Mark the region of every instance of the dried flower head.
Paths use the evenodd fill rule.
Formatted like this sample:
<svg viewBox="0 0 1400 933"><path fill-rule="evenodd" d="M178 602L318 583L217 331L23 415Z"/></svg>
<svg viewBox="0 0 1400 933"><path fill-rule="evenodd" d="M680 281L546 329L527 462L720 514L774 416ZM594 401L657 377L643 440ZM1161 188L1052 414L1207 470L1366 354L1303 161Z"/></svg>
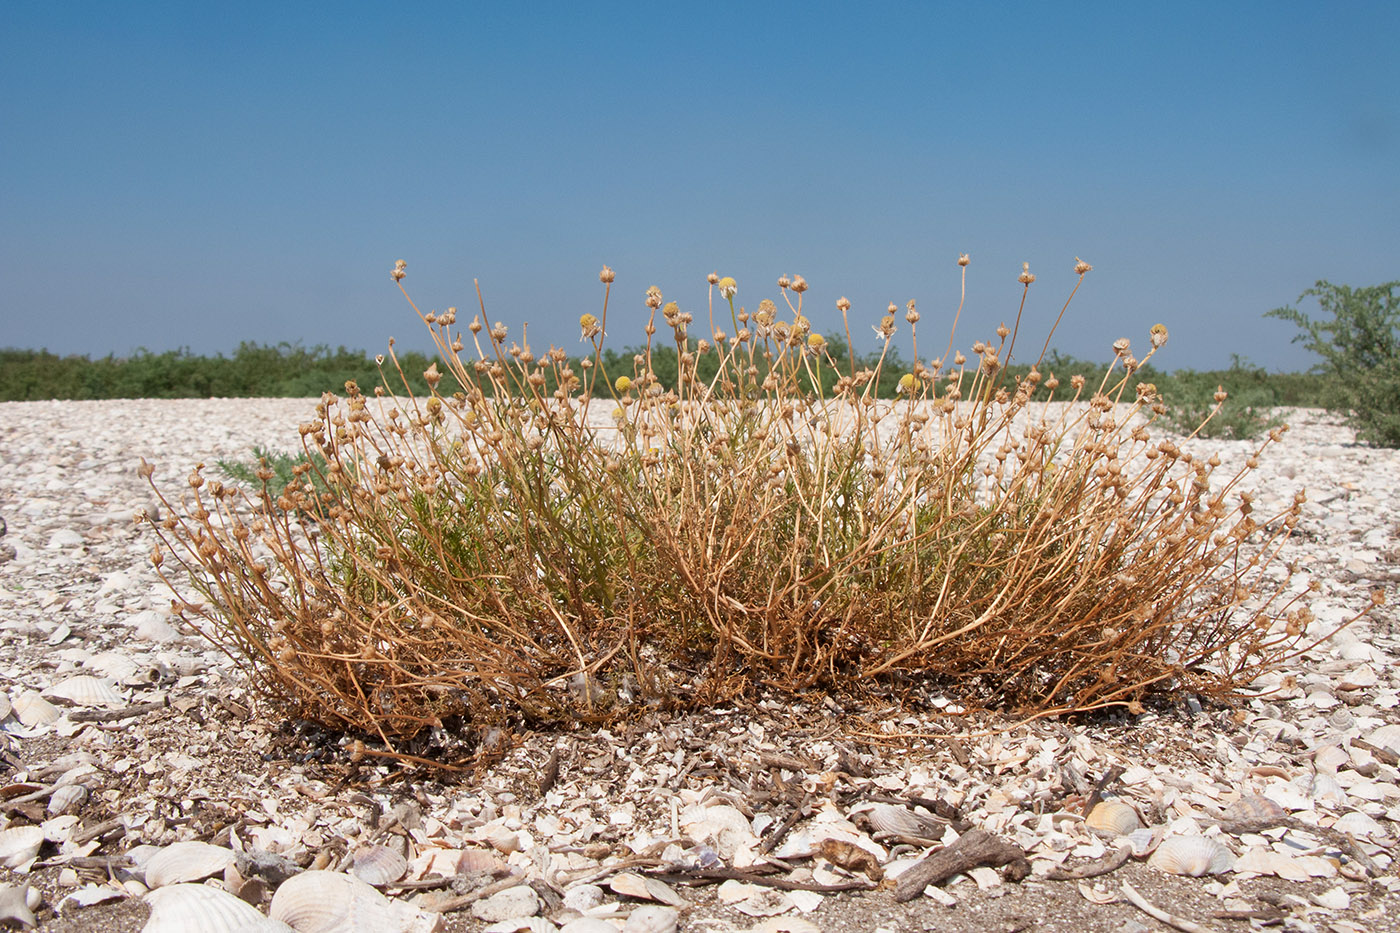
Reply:
<svg viewBox="0 0 1400 933"><path fill-rule="evenodd" d="M850 302L846 297L842 296L836 302L837 309L843 313L849 311L851 304Z"/></svg>
<svg viewBox="0 0 1400 933"><path fill-rule="evenodd" d="M614 282L615 278L615 272L611 267L604 265L599 274L599 279L602 284L610 284Z"/></svg>
<svg viewBox="0 0 1400 933"><path fill-rule="evenodd" d="M913 324L917 323L920 318L919 312L917 311L915 301L912 299L907 302L905 318L908 323Z"/></svg>
<svg viewBox="0 0 1400 933"><path fill-rule="evenodd" d="M1011 330L1002 322L997 328L995 332L999 338L1004 339L1011 334Z"/></svg>
<svg viewBox="0 0 1400 933"><path fill-rule="evenodd" d="M800 275L793 275L790 286L792 290L800 294L809 288L804 278Z"/></svg>
<svg viewBox="0 0 1400 933"><path fill-rule="evenodd" d="M969 254L965 253L960 253L957 262L958 266L964 267L968 266L970 262Z"/></svg>
<svg viewBox="0 0 1400 933"><path fill-rule="evenodd" d="M780 275L777 281L778 286L782 289L787 289L791 283L791 281L787 275Z"/></svg>
<svg viewBox="0 0 1400 933"><path fill-rule="evenodd" d="M391 273L391 275L396 282L402 280L406 274L406 261L402 260L397 260Z"/></svg>
<svg viewBox="0 0 1400 933"><path fill-rule="evenodd" d="M591 313L585 313L579 317L579 323L581 330L581 340L588 340L598 335L601 331L601 326L598 318Z"/></svg>
<svg viewBox="0 0 1400 933"><path fill-rule="evenodd" d="M709 285L713 286L719 284L720 278L716 272L712 272L707 275L706 279Z"/></svg>
<svg viewBox="0 0 1400 933"><path fill-rule="evenodd" d="M1156 323L1149 329L1150 341L1154 349L1159 348L1167 342L1169 334L1168 329L1163 323Z"/></svg>
<svg viewBox="0 0 1400 933"><path fill-rule="evenodd" d="M1036 277L1035 275L1029 272L1029 262L1023 262L1023 271L1018 277L1019 282L1027 286L1035 281Z"/></svg>
<svg viewBox="0 0 1400 933"><path fill-rule="evenodd" d="M737 292L737 282L731 277L726 276L720 279L718 283L718 287L721 294L726 300L732 300Z"/></svg>
<svg viewBox="0 0 1400 933"><path fill-rule="evenodd" d="M1228 399L1228 393L1223 388L1223 386L1218 386L1216 391L1213 396L1214 401L1218 404L1222 404Z"/></svg>
<svg viewBox="0 0 1400 933"><path fill-rule="evenodd" d="M1130 342L1128 338L1120 338L1114 341L1112 347L1117 357L1121 357L1128 353Z"/></svg>
<svg viewBox="0 0 1400 933"><path fill-rule="evenodd" d="M1082 276L1093 268L1089 263L1085 262L1076 256L1076 263L1074 269L1076 273Z"/></svg>

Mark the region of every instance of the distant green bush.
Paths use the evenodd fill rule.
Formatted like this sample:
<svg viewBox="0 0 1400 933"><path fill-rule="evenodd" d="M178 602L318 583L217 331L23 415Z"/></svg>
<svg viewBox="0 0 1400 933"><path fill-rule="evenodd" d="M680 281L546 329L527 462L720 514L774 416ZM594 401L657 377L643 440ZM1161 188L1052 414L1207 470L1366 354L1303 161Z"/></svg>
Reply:
<svg viewBox="0 0 1400 933"><path fill-rule="evenodd" d="M1400 280L1370 287L1354 288L1319 280L1313 288L1304 291L1299 299L1314 298L1331 319L1314 320L1292 305L1268 311L1265 316L1292 322L1302 331L1293 338L1324 360L1313 371L1323 376L1322 406L1343 414L1360 439L1384 447L1400 447L1400 294Z"/></svg>

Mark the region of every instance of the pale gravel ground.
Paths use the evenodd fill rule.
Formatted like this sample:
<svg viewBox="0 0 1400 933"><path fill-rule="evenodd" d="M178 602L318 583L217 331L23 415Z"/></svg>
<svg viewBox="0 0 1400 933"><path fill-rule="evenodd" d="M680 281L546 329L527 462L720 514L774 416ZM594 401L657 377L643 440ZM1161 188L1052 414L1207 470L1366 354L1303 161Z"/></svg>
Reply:
<svg viewBox="0 0 1400 933"><path fill-rule="evenodd" d="M188 659L203 672L167 687L171 698L192 702L188 716L168 716L154 733L140 727L7 738L12 772L20 764L31 768L81 748L96 756L104 780L81 815L85 825L119 813L133 830L116 852L144 839L172 840L195 824L173 821L158 801L205 797L231 812L258 806L305 813L307 801L290 788L298 781L333 781L335 774L260 756L277 747L277 712L255 703L253 720L243 721L211 698L247 703L238 677L194 639L155 644L132 638L132 620L169 601L145 562L151 542L130 526L130 515L151 500L135 469L138 456L153 462L162 488L176 489L193 463L246 458L254 443L293 451L298 445L296 425L313 417L314 399L0 403L0 510L17 554L0 571L0 687L47 686L67 664L57 653L74 648L125 650L143 658ZM1286 504L1298 488L1308 489L1311 506L1289 554L1325 583L1314 609L1325 623L1360 605L1370 587L1386 587L1392 604L1291 671L1303 686L1298 699L1246 707L1252 722L1288 721L1303 738L1276 754L1291 773L1306 773L1312 749L1400 721L1398 707L1400 632L1394 607L1400 503L1400 453L1356 446L1349 431L1321 412L1289 411L1294 429L1246 485L1259 489L1264 514ZM1129 908L1091 906L1070 887L1026 884L989 898L959 888L959 908L895 905L885 897L835 897L809 918L823 929L1104 929L1156 924ZM1107 726L1087 733L1109 759L1143 763L1181 781L1193 756L1228 755L1208 733L1230 729L1224 717L1186 711L1135 729ZM1295 929L1399 929L1400 899L1392 866L1386 884L1351 883L1353 909L1290 919ZM424 784L426 799L448 801L476 794L484 798L528 780L555 739L532 736L494 772L458 788ZM1202 880L1168 878L1133 865L1131 878L1147 894L1199 919L1219 903ZM136 930L146 910L137 900L44 921L43 929ZM1324 709L1311 705L1307 694L1327 693L1367 650L1379 682ZM875 772L907 776L920 759L939 772L947 756L931 745L898 754L873 752ZM682 929L746 929L753 921L700 899L702 905L684 917ZM1400 812L1395 769L1386 767L1369 780L1392 788L1367 806L1395 838ZM1220 452L1225 470L1244 462L1255 443L1200 441L1193 449ZM192 775L142 765L184 753L207 763ZM346 800L353 788L313 808L324 816L363 813ZM630 790L580 773L575 790L599 787L624 799ZM1232 758L1213 768L1225 782L1240 780L1246 766ZM39 877L50 902L62 895L56 868ZM48 646L49 635L66 624L73 635L58 646ZM784 737L758 723L756 733L783 749ZM477 929L466 914L455 914L451 929ZM82 543L58 544L60 531L78 535ZM580 735L568 739L581 747L600 744ZM691 776L689 790L703 789L707 779ZM989 772L987 780L1011 780L1004 772ZM1337 883L1313 882L1317 892Z"/></svg>

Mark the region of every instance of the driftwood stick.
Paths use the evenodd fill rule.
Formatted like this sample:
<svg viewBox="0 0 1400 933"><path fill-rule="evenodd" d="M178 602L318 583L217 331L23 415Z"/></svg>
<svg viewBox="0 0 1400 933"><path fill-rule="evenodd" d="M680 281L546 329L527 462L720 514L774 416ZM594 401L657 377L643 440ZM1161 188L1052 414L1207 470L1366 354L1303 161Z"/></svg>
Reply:
<svg viewBox="0 0 1400 933"><path fill-rule="evenodd" d="M1025 853L1020 847L1004 841L980 829L973 829L962 836L953 844L928 856L908 869L897 878L894 899L899 902L909 901L919 896L926 887L978 866L1008 867L1007 876L1010 880L1020 881L1030 874L1031 867Z"/></svg>
<svg viewBox="0 0 1400 933"><path fill-rule="evenodd" d="M1126 898L1135 906L1152 917L1167 925L1183 931L1183 933L1212 933L1211 928L1203 926L1187 919L1175 916L1157 907L1149 902L1127 882L1121 882L1121 888Z"/></svg>
<svg viewBox="0 0 1400 933"><path fill-rule="evenodd" d="M69 719L76 722L112 722L167 708L167 703L163 700L138 704L115 710L77 710L69 713Z"/></svg>
<svg viewBox="0 0 1400 933"><path fill-rule="evenodd" d="M771 877L756 873L722 867L710 869L699 869L677 872L648 872L647 876L671 883L678 883L694 885L714 883L732 880L783 890L794 890L832 893L855 890L871 890L875 885L864 881L843 882L830 885Z"/></svg>
<svg viewBox="0 0 1400 933"><path fill-rule="evenodd" d="M1131 848L1125 845L1097 859L1076 868L1068 869L1058 866L1050 870L1045 877L1049 880L1079 880L1096 877L1111 873L1126 864L1131 855Z"/></svg>

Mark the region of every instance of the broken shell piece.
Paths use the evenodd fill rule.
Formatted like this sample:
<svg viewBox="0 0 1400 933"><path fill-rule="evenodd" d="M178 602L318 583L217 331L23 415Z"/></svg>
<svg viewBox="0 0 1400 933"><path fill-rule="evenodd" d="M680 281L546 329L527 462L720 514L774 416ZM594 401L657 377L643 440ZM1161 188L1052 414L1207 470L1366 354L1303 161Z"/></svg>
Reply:
<svg viewBox="0 0 1400 933"><path fill-rule="evenodd" d="M37 855L45 840L45 833L41 826L22 826L9 828L0 832L0 866L26 871Z"/></svg>
<svg viewBox="0 0 1400 933"><path fill-rule="evenodd" d="M143 898L153 909L141 933L295 933L292 927L264 916L254 907L225 891L199 884L181 883L151 891Z"/></svg>
<svg viewBox="0 0 1400 933"><path fill-rule="evenodd" d="M1119 800L1105 800L1097 804L1090 812L1085 820L1085 825L1092 830L1114 836L1123 836L1142 828L1142 824L1135 809L1129 805Z"/></svg>
<svg viewBox="0 0 1400 933"><path fill-rule="evenodd" d="M80 675L71 678L44 691L46 697L63 699L80 706L109 708L124 705L125 699L110 680L88 675Z"/></svg>
<svg viewBox="0 0 1400 933"><path fill-rule="evenodd" d="M559 928L552 922L542 917L530 916L496 922L482 928L481 933L555 933ZM609 925L609 929L615 933L616 928Z"/></svg>
<svg viewBox="0 0 1400 933"><path fill-rule="evenodd" d="M1298 881L1309 881L1309 872L1292 857L1265 847L1257 846L1249 849L1235 861L1233 871L1276 876L1285 880Z"/></svg>
<svg viewBox="0 0 1400 933"><path fill-rule="evenodd" d="M627 919L623 928L623 933L674 933L678 930L679 912L673 907L646 905L633 910Z"/></svg>
<svg viewBox="0 0 1400 933"><path fill-rule="evenodd" d="M657 879L649 878L630 872L623 872L613 877L608 885L614 893L635 898L654 901L673 906L688 906L688 902L663 882Z"/></svg>
<svg viewBox="0 0 1400 933"><path fill-rule="evenodd" d="M76 783L58 785L50 796L46 811L51 815L59 815L72 813L78 809L87 799L89 792L86 786Z"/></svg>
<svg viewBox="0 0 1400 933"><path fill-rule="evenodd" d="M27 928L37 925L37 919L34 912L42 902L42 895L37 890L31 889L27 882L20 886L0 884L0 922L17 922Z"/></svg>
<svg viewBox="0 0 1400 933"><path fill-rule="evenodd" d="M1213 839L1202 836L1173 836L1164 840L1148 860L1148 865L1168 873L1196 877L1230 871L1235 862L1235 857L1225 846Z"/></svg>
<svg viewBox="0 0 1400 933"><path fill-rule="evenodd" d="M48 725L57 721L61 715L61 711L35 691L26 691L13 700L12 704L14 717L23 725L29 727Z"/></svg>
<svg viewBox="0 0 1400 933"><path fill-rule="evenodd" d="M232 850L197 841L185 841L171 844L153 855L146 862L144 868L144 879L147 886L153 889L184 882L198 881L224 872L236 859Z"/></svg>
<svg viewBox="0 0 1400 933"><path fill-rule="evenodd" d="M94 655L85 662L84 666L113 681L122 682L139 670L139 664L125 653L109 651Z"/></svg>
<svg viewBox="0 0 1400 933"><path fill-rule="evenodd" d="M381 845L361 846L353 853L353 875L372 885L379 886L389 884L402 878L408 867L408 862L402 854L389 847Z"/></svg>
<svg viewBox="0 0 1400 933"><path fill-rule="evenodd" d="M771 917L750 928L749 933L820 933L820 928L810 921L799 917Z"/></svg>
<svg viewBox="0 0 1400 933"><path fill-rule="evenodd" d="M12 708L10 698L6 692L0 690L0 720L2 720L10 715Z"/></svg>
<svg viewBox="0 0 1400 933"><path fill-rule="evenodd" d="M269 910L270 917L289 925L300 933L431 933L441 929L442 919L440 915L424 912L406 903L392 901L370 885L353 876L324 870L304 871L283 883L274 894Z"/></svg>
<svg viewBox="0 0 1400 933"><path fill-rule="evenodd" d="M1142 828L1129 833L1123 838L1127 843L1133 856L1137 858L1144 858L1152 854L1160 844L1165 834L1165 827L1161 825L1149 828Z"/></svg>

